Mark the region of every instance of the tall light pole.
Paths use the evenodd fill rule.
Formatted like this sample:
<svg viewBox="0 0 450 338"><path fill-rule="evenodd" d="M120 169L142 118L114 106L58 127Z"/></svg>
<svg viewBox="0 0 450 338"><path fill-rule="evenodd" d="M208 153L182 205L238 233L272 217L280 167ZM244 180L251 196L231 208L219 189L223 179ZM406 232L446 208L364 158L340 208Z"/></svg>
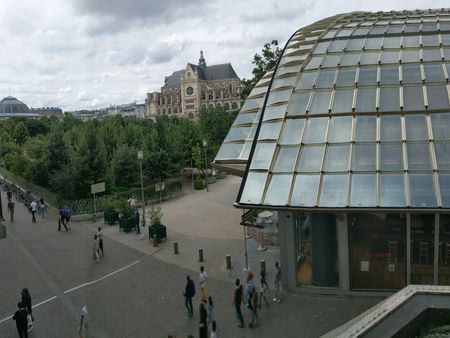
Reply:
<svg viewBox="0 0 450 338"><path fill-rule="evenodd" d="M145 201L143 183L143 172L142 168L143 156L143 151L141 150L139 151L138 152L138 159L140 162L140 176L141 184L142 210L142 222L145 227Z"/></svg>
<svg viewBox="0 0 450 338"><path fill-rule="evenodd" d="M206 175L205 173L206 189L208 193L209 191L208 178L208 174L207 157L207 140L205 139L203 139L204 154L205 160L205 165L206 171L205 169Z"/></svg>

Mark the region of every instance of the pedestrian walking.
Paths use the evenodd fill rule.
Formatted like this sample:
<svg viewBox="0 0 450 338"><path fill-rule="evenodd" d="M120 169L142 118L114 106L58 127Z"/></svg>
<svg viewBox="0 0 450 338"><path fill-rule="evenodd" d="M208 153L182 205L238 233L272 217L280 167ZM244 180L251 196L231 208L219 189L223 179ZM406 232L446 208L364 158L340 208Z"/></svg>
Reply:
<svg viewBox="0 0 450 338"><path fill-rule="evenodd" d="M140 235L141 233L140 239L143 240L146 236L146 223L144 215L143 216L141 219L140 226Z"/></svg>
<svg viewBox="0 0 450 338"><path fill-rule="evenodd" d="M18 309L14 314L12 318L12 319L16 321L16 327L20 338L28 338L28 312L25 306L22 302L18 302Z"/></svg>
<svg viewBox="0 0 450 338"><path fill-rule="evenodd" d="M253 278L253 275L250 271L247 276L245 287L245 299L248 310L249 309L252 318L249 327L252 328L259 322L259 319L255 308L254 307L254 296L255 290Z"/></svg>
<svg viewBox="0 0 450 338"><path fill-rule="evenodd" d="M47 208L45 202L43 198L40 198L38 205L38 215L39 213L42 217L46 217L45 216L47 212Z"/></svg>
<svg viewBox="0 0 450 338"><path fill-rule="evenodd" d="M94 235L93 246L93 257L94 261L98 262L100 260L99 257L99 241L97 235L97 234Z"/></svg>
<svg viewBox="0 0 450 338"><path fill-rule="evenodd" d="M67 233L68 229L69 230L66 224L66 219L65 214L66 216L66 210L64 208L60 207L59 212L58 225L58 231L61 231L61 224L63 225Z"/></svg>
<svg viewBox="0 0 450 338"><path fill-rule="evenodd" d="M236 286L234 291L233 304L234 305L236 310L236 314L240 322L239 327L243 328L244 326L244 321L243 316L241 310L241 305L243 301L243 288L241 284L239 279L237 278L235 282L235 286Z"/></svg>
<svg viewBox="0 0 450 338"><path fill-rule="evenodd" d="M215 320L212 321L212 326L210 338L215 338L219 337L217 335L217 324Z"/></svg>
<svg viewBox="0 0 450 338"><path fill-rule="evenodd" d="M104 256L103 239L102 228L100 225L97 230L97 236L99 243L99 255L101 251L101 258L105 257Z"/></svg>
<svg viewBox="0 0 450 338"><path fill-rule="evenodd" d="M37 208L37 204L35 200L33 200L30 205L30 209L32 216L32 222L35 223L36 223L35 212L36 214Z"/></svg>
<svg viewBox="0 0 450 338"><path fill-rule="evenodd" d="M214 317L214 306L213 301L211 296L208 296L207 307L207 321L209 326L212 322Z"/></svg>
<svg viewBox="0 0 450 338"><path fill-rule="evenodd" d="M193 316L193 310L192 299L195 295L196 292L194 282L190 277L190 275L187 275L187 281L184 292L185 301L185 305L188 311L188 316L191 317Z"/></svg>
<svg viewBox="0 0 450 338"><path fill-rule="evenodd" d="M12 201L12 194L13 194L11 190L8 190L7 192L7 196L8 202L11 201Z"/></svg>
<svg viewBox="0 0 450 338"><path fill-rule="evenodd" d="M275 298L272 300L275 302L280 303L281 299L282 278L282 274L281 269L278 262L275 263L276 273L274 282L275 288Z"/></svg>
<svg viewBox="0 0 450 338"><path fill-rule="evenodd" d="M29 318L30 317L28 322L28 332L31 331L31 330L33 326L34 318L32 314L32 301L31 296L27 288L23 288L21 292L21 300L22 304L26 307L28 314Z"/></svg>
<svg viewBox="0 0 450 338"><path fill-rule="evenodd" d="M140 214L138 210L136 208L135 213L135 226L136 234L140 234Z"/></svg>
<svg viewBox="0 0 450 338"><path fill-rule="evenodd" d="M208 276L204 269L204 266L201 266L200 268L199 281L200 290L202 302L206 302L207 301L206 292L206 282L208 278Z"/></svg>
<svg viewBox="0 0 450 338"><path fill-rule="evenodd" d="M81 310L80 324L78 332L79 334L79 338L87 338L88 336L88 314L88 310L87 305L84 305Z"/></svg>
<svg viewBox="0 0 450 338"><path fill-rule="evenodd" d="M15 204L11 199L8 203L8 210L10 214L10 219L12 223L14 220L14 210Z"/></svg>
<svg viewBox="0 0 450 338"><path fill-rule="evenodd" d="M205 306L206 305L202 302L200 303L199 314L200 317L199 322L199 337L202 338L207 338L208 332L207 316L207 312Z"/></svg>
<svg viewBox="0 0 450 338"><path fill-rule="evenodd" d="M259 296L260 301L258 306L260 309L263 301L264 300L267 307L268 310L270 308L269 303L267 299L265 294L269 291L269 288L266 279L266 275L265 271L261 271L260 274L260 298Z"/></svg>
<svg viewBox="0 0 450 338"><path fill-rule="evenodd" d="M136 207L136 201L135 196L131 196L131 197L128 201L128 203L131 209L135 209Z"/></svg>

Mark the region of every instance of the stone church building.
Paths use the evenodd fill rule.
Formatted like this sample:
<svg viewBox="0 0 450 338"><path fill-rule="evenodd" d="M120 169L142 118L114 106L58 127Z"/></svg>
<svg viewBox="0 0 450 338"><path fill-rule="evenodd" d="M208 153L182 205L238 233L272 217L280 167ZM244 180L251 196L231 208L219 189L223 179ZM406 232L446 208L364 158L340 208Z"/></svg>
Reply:
<svg viewBox="0 0 450 338"><path fill-rule="evenodd" d="M159 115L182 116L191 119L195 119L202 108L224 108L227 110L238 110L240 107L240 80L230 63L208 66L201 50L198 66L187 62L185 69L176 71L171 75L165 78L165 82L160 92L148 93L146 98L147 116L152 117Z"/></svg>

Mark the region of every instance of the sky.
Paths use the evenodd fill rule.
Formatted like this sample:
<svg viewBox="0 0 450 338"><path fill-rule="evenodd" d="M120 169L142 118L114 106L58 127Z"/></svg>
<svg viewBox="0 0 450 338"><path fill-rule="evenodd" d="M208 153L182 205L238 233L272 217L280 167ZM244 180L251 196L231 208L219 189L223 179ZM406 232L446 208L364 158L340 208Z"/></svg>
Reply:
<svg viewBox="0 0 450 338"><path fill-rule="evenodd" d="M56 106L66 111L97 108L133 102L143 103L148 92L159 91L165 76L185 67L188 61L197 65L200 51L204 51L206 62L210 65L230 62L241 79L251 77L253 55L259 52L265 43L277 39L282 47L297 29L332 15L354 11L382 11L412 9L440 8L448 6L448 0L425 1L421 0L342 0L338 1L322 0L188 0L2 0L0 8L0 98L12 95L32 107L43 107Z"/></svg>

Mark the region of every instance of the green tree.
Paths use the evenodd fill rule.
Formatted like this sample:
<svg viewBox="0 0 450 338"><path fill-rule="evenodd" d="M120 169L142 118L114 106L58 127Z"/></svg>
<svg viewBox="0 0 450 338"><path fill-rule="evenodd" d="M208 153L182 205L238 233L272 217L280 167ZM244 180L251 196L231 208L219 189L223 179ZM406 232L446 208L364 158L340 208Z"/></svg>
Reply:
<svg viewBox="0 0 450 338"><path fill-rule="evenodd" d="M130 146L126 145L121 145L114 154L112 171L113 169L112 175L114 179L114 184L117 186L126 187L131 185L137 182L139 178L139 174L140 170L139 163L137 157L137 151Z"/></svg>
<svg viewBox="0 0 450 338"><path fill-rule="evenodd" d="M261 50L261 54L255 54L252 62L255 66L253 70L252 69L253 78L249 79L245 79L241 80L241 96L244 100L248 96L253 88L256 84L264 75L268 71L274 68L282 54L282 49L278 45L278 40L273 40L269 43L265 43L263 49Z"/></svg>
<svg viewBox="0 0 450 338"><path fill-rule="evenodd" d="M28 129L23 121L19 121L15 126L12 133L12 136L14 140L17 144L22 145L26 140L29 136Z"/></svg>

